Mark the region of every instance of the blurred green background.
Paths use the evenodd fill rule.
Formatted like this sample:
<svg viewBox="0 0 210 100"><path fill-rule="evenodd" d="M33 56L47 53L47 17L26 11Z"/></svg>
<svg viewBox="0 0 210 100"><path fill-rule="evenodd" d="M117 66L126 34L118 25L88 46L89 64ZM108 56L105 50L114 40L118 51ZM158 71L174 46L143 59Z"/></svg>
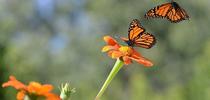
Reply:
<svg viewBox="0 0 210 100"><path fill-rule="evenodd" d="M107 56L105 53L101 53L101 49L105 44L103 40L103 35L109 35L114 37L123 36L127 36L128 25L132 19L138 18L147 31L155 35L157 39L157 43L153 48L149 49L138 48L142 55L154 62L154 67L150 68L146 68L142 65L134 63L124 67L117 75L111 83L104 95L102 96L102 100L210 100L210 32L209 34L210 23L209 0L175 0L189 13L190 19L176 24L170 22L165 19L154 19L146 20L143 15L150 9L160 4L168 2L167 0L1 0L0 3L0 77L0 83L4 82L8 80L9 75L14 75L19 80L27 84L31 81L37 81L43 84L52 84L55 88L54 92L59 93L58 87L61 83L70 82L71 86L76 88L76 93L72 95L72 100L93 100L105 80L115 61ZM4 88L0 87L0 96L1 100L14 100L16 96L16 90L12 88Z"/></svg>

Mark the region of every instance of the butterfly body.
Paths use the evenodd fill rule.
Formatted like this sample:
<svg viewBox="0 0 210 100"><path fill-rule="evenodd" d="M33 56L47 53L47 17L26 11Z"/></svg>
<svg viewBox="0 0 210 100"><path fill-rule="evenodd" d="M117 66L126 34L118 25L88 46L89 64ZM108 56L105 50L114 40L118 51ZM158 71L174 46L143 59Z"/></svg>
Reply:
<svg viewBox="0 0 210 100"><path fill-rule="evenodd" d="M176 2L172 1L171 3L172 7L176 9L176 8L180 8L180 7Z"/></svg>
<svg viewBox="0 0 210 100"><path fill-rule="evenodd" d="M185 10L179 6L180 5L176 2L172 1L173 2L163 4L153 8L154 9L150 9L145 15L145 18L150 18L148 17L156 18L160 17L162 18L166 18L170 21L174 23L179 22L183 20L189 19L189 17Z"/></svg>
<svg viewBox="0 0 210 100"><path fill-rule="evenodd" d="M125 41L128 45L133 47L134 46L134 42L133 42L129 40L130 41Z"/></svg>
<svg viewBox="0 0 210 100"><path fill-rule="evenodd" d="M148 49L152 47L156 42L155 38L152 34L148 33L145 33L145 30L141 25L139 21L140 20L134 19L130 24L128 32L128 38L121 37L122 40L127 43L128 46L135 47L142 47Z"/></svg>

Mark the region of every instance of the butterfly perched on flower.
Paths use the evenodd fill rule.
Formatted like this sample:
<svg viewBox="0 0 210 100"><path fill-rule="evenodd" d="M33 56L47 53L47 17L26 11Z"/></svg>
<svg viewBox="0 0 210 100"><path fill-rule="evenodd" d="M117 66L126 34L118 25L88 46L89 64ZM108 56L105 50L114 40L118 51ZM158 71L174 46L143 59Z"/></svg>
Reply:
<svg viewBox="0 0 210 100"><path fill-rule="evenodd" d="M145 30L141 25L139 21L140 20L134 19L130 24L128 32L128 38L121 37L122 40L126 42L129 46L134 47L140 47L148 49L152 47L156 42L156 40L154 36L152 34L145 32Z"/></svg>
<svg viewBox="0 0 210 100"><path fill-rule="evenodd" d="M166 18L170 21L174 23L179 22L183 20L189 19L189 17L187 13L184 9L179 6L177 2L175 2L172 0L171 2L167 3L157 6L152 9L151 9L145 14L145 18L153 17L154 18L163 17L161 18Z"/></svg>

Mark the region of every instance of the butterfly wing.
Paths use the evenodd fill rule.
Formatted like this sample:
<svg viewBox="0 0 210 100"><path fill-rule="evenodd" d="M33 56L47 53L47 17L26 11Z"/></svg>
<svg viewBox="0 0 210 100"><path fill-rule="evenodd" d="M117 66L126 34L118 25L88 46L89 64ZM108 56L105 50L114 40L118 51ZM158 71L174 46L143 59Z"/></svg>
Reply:
<svg viewBox="0 0 210 100"><path fill-rule="evenodd" d="M161 17L166 17L166 16L168 12L172 7L171 3L166 3L164 4L163 4L153 8L154 9L150 9L145 15L145 18L154 17L152 18Z"/></svg>
<svg viewBox="0 0 210 100"><path fill-rule="evenodd" d="M154 36L155 35L153 35L149 33L144 33L140 34L139 38L135 39L134 44L135 42L134 46L141 47L148 49L152 47L156 42L156 40Z"/></svg>
<svg viewBox="0 0 210 100"><path fill-rule="evenodd" d="M140 20L134 19L130 24L130 26L128 32L128 38L121 37L121 39L125 41L128 45L133 47L133 46L146 48L147 49L151 48L156 42L156 41L155 37L151 34L149 33L145 33L145 30L141 25L139 21Z"/></svg>
<svg viewBox="0 0 210 100"><path fill-rule="evenodd" d="M176 22L174 23L179 22L183 20L189 19L189 17L185 10L180 7L176 2L171 3L173 4L173 6L171 10L167 13L167 19L172 22Z"/></svg>
<svg viewBox="0 0 210 100"><path fill-rule="evenodd" d="M132 21L130 24L128 32L128 39L131 41L135 40L135 38L136 38L140 35L138 34L145 32L145 30L141 25L139 21L140 20L135 19L133 20Z"/></svg>
<svg viewBox="0 0 210 100"><path fill-rule="evenodd" d="M159 17L166 18L170 21L173 22L177 22L188 19L189 17L185 10L181 8L178 4L179 3L173 2L169 3L166 3L159 6L155 7L154 8L149 10L145 15L145 18L153 17L154 18Z"/></svg>

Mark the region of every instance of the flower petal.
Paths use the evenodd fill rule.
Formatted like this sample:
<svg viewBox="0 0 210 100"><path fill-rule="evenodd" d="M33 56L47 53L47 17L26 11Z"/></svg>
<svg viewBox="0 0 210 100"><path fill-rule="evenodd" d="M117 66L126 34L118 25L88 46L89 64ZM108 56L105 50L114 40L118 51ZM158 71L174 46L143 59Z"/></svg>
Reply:
<svg viewBox="0 0 210 100"><path fill-rule="evenodd" d="M117 44L118 45L117 41L111 37L109 36L104 36L104 41L109 45L113 46Z"/></svg>
<svg viewBox="0 0 210 100"><path fill-rule="evenodd" d="M28 87L28 92L31 93L35 93L39 95L44 95L46 93L50 92L53 88L53 86L51 85L46 84L44 85L39 84L41 83L34 82L30 82L29 86Z"/></svg>
<svg viewBox="0 0 210 100"><path fill-rule="evenodd" d="M139 56L143 56L141 54L134 49L132 47L133 53L132 55Z"/></svg>
<svg viewBox="0 0 210 100"><path fill-rule="evenodd" d="M52 91L53 87L52 85L47 84L43 85L42 85L40 92L41 91L44 93Z"/></svg>
<svg viewBox="0 0 210 100"><path fill-rule="evenodd" d="M124 64L128 65L128 64L132 63L132 61L128 56L124 56L122 57Z"/></svg>
<svg viewBox="0 0 210 100"><path fill-rule="evenodd" d="M119 48L116 46L112 46L106 45L108 46L104 46L102 49L102 52L106 52L110 50L115 50Z"/></svg>
<svg viewBox="0 0 210 100"><path fill-rule="evenodd" d="M112 50L107 53L109 57L112 57L113 50Z"/></svg>
<svg viewBox="0 0 210 100"><path fill-rule="evenodd" d="M17 98L16 96L17 100L24 100L25 95L25 91L22 90L17 93Z"/></svg>
<svg viewBox="0 0 210 100"><path fill-rule="evenodd" d="M143 66L149 67L153 66L153 63L149 60L145 59L147 58L141 57L136 58L138 57L133 58L135 57L128 57L133 60L134 60L139 63L145 65Z"/></svg>
<svg viewBox="0 0 210 100"><path fill-rule="evenodd" d="M51 93L47 93L46 95L45 93L46 100L61 100L59 96L55 94Z"/></svg>
<svg viewBox="0 0 210 100"><path fill-rule="evenodd" d="M6 87L10 86L14 87L14 88L19 90L20 89L26 89L26 86L24 84L17 80L16 79L15 77L11 75L9 78L10 80L7 82L3 83L2 87Z"/></svg>
<svg viewBox="0 0 210 100"><path fill-rule="evenodd" d="M30 82L27 88L28 92L31 93L38 94L39 91L40 93L41 87L42 87L40 83L34 82ZM39 93L39 95L40 95L40 94Z"/></svg>
<svg viewBox="0 0 210 100"><path fill-rule="evenodd" d="M112 54L112 56L110 57L114 58L118 58L124 55L119 51L113 51Z"/></svg>
<svg viewBox="0 0 210 100"><path fill-rule="evenodd" d="M104 46L101 51L104 52L106 52L112 49L113 46Z"/></svg>

